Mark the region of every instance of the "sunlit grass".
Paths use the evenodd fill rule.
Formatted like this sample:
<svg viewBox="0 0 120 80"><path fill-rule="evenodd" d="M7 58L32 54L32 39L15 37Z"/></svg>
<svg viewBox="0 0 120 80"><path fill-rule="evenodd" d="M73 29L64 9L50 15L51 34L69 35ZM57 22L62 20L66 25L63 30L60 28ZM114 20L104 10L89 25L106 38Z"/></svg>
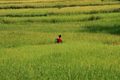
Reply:
<svg viewBox="0 0 120 80"><path fill-rule="evenodd" d="M22 17L23 16L28 15L35 16L39 15L37 16L43 16L56 15L67 14L65 15L70 14L78 14L83 13L84 15L84 13L88 14L97 13L112 12L119 12L120 5L106 5L104 6L92 6L78 7L69 7L60 9L56 8L52 8L38 9L19 9L11 10L13 9L3 10L5 9L0 10L0 16L15 16L13 15L17 16L17 15Z"/></svg>
<svg viewBox="0 0 120 80"><path fill-rule="evenodd" d="M88 79L98 79L117 80L120 78L119 75L119 60L120 60L119 56L119 51L120 47L118 46L113 47L113 46L104 45L96 43L81 42L77 42L75 43L64 43L59 45L55 44L50 45L32 46L26 46L18 48L8 48L0 50L0 52L4 52L2 54L0 62L1 63L0 70L2 73L0 77L2 79L10 79L15 80L19 78L21 80L28 80L35 79L35 80L39 79L43 79L47 80L48 78L51 79L55 79L59 80L63 79L67 80L68 79L74 80L73 79L77 80L80 79L90 80Z"/></svg>
<svg viewBox="0 0 120 80"><path fill-rule="evenodd" d="M65 0L58 1L58 0L51 1L45 0L44 1L38 0L37 2L32 0L24 1L20 1L15 0L11 1L7 0L0 2L0 7L8 7L8 9L0 9L0 80L119 80L120 78L120 16L120 6L118 1L108 1L106 0L102 2L101 0L85 0L81 1ZM59 44L55 43L56 38L60 33L62 35L63 43ZM36 7L33 9L29 8L11 9L10 6L19 7L27 6L29 5Z"/></svg>

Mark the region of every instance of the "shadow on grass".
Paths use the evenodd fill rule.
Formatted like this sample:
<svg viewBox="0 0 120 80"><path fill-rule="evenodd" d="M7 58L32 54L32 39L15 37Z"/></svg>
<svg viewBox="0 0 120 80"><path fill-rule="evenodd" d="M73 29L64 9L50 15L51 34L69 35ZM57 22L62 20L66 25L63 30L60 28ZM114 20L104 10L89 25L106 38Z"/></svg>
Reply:
<svg viewBox="0 0 120 80"><path fill-rule="evenodd" d="M106 33L114 35L120 35L120 24L111 24L111 22L108 26L107 24L105 25L96 25L84 27L86 28L82 31L88 32L95 33Z"/></svg>

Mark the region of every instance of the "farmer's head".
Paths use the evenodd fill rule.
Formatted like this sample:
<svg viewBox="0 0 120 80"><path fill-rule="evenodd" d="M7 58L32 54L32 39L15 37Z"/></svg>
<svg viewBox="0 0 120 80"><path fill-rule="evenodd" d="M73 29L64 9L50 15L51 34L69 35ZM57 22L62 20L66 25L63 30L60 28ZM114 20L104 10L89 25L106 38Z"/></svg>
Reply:
<svg viewBox="0 0 120 80"><path fill-rule="evenodd" d="M61 35L59 35L59 38L61 38Z"/></svg>

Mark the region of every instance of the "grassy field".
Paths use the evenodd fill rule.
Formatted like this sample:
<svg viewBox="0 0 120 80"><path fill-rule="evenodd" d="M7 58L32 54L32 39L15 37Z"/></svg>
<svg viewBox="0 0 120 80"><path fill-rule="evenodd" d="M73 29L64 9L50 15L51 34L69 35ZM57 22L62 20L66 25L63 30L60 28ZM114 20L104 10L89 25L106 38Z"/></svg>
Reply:
<svg viewBox="0 0 120 80"><path fill-rule="evenodd" d="M36 1L30 0L0 0L0 80L120 80L120 4L119 0L75 0L77 1L71 0L34 0ZM60 33L62 35L63 43L61 44L55 44L55 40Z"/></svg>

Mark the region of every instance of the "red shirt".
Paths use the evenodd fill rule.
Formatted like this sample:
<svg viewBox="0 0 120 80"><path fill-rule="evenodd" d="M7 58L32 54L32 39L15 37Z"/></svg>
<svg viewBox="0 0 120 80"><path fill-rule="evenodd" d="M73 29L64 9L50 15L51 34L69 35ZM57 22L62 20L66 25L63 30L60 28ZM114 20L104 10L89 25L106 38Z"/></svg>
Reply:
<svg viewBox="0 0 120 80"><path fill-rule="evenodd" d="M61 38L57 38L57 43L61 43L62 41L62 39Z"/></svg>

